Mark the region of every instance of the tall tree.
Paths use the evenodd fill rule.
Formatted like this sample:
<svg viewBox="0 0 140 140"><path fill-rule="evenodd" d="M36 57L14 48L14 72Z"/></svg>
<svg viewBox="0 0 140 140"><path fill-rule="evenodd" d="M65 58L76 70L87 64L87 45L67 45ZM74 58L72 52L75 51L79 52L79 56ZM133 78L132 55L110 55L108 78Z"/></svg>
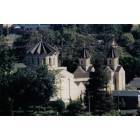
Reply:
<svg viewBox="0 0 140 140"><path fill-rule="evenodd" d="M1 100L5 101L5 103L1 102L0 109L3 114L8 115L5 113L9 111L8 108L15 110L21 109L24 110L26 116L27 115L26 113L28 110L29 106L34 106L46 104L48 103L50 98L55 92L55 83L54 75L48 71L49 70L45 67L42 67L35 71L29 70L21 70L9 76L7 74L4 80L4 83L0 83L0 90ZM3 107L4 104L7 105L7 109L4 105Z"/></svg>
<svg viewBox="0 0 140 140"><path fill-rule="evenodd" d="M0 74L9 73L11 72L13 65L16 59L15 58L14 51L9 49L5 49L5 47L1 46L0 49Z"/></svg>
<svg viewBox="0 0 140 140"><path fill-rule="evenodd" d="M85 101L85 105L86 105L88 111L90 111L94 114L97 115L101 115L112 110L113 108L113 102L112 98L109 94L108 95L106 91L107 79L105 74L104 71L103 62L102 64L100 60L97 60L95 64L95 70L94 74L92 71L90 74L90 78L86 87Z"/></svg>
<svg viewBox="0 0 140 140"><path fill-rule="evenodd" d="M11 112L12 106L12 101L9 95L10 89L9 87L11 83L12 78L11 77L11 73L13 65L15 61L15 58L13 50L7 49L5 49L5 46L0 46L0 115L3 111L5 115L9 115L13 113Z"/></svg>

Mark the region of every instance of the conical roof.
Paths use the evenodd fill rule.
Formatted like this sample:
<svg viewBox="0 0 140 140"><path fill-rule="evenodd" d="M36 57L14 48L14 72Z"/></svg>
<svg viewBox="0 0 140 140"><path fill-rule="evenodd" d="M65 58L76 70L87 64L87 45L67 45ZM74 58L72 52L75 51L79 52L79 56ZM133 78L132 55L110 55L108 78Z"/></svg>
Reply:
<svg viewBox="0 0 140 140"><path fill-rule="evenodd" d="M114 39L113 39L110 45L110 49L107 56L109 58L115 58L119 57L117 47L117 45Z"/></svg>
<svg viewBox="0 0 140 140"><path fill-rule="evenodd" d="M48 44L44 43L42 40L40 41L34 46L27 51L27 54L32 54L45 55L51 55L58 52L58 50L57 49L52 47Z"/></svg>
<svg viewBox="0 0 140 140"><path fill-rule="evenodd" d="M82 58L90 58L90 54L89 49L85 48L83 48L80 53L81 53L80 56Z"/></svg>

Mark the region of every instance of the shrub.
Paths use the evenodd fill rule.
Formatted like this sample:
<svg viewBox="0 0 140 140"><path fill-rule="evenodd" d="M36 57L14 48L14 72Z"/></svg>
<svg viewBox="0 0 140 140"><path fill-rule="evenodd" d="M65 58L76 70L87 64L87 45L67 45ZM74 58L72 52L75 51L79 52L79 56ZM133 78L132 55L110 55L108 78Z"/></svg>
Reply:
<svg viewBox="0 0 140 140"><path fill-rule="evenodd" d="M69 115L78 115L78 113L80 113L82 111L83 107L80 101L72 101L67 107L67 108Z"/></svg>
<svg viewBox="0 0 140 140"><path fill-rule="evenodd" d="M128 46L132 45L135 41L133 35L130 33L124 33L121 37L122 45L127 46Z"/></svg>
<svg viewBox="0 0 140 140"><path fill-rule="evenodd" d="M53 101L52 100L49 104L49 106L51 106L53 110L55 110L60 113L62 113L64 111L65 107L65 103L60 99L59 100Z"/></svg>

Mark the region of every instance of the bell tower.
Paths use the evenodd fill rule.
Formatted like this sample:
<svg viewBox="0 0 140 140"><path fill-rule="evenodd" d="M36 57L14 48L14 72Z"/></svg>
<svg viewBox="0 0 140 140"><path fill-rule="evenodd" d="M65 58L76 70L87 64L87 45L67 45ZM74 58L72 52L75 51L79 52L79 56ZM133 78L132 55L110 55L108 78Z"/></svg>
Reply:
<svg viewBox="0 0 140 140"><path fill-rule="evenodd" d="M79 59L79 63L82 68L86 71L88 70L91 65L90 60L90 54L88 49L84 47L81 52L80 58Z"/></svg>
<svg viewBox="0 0 140 140"><path fill-rule="evenodd" d="M107 65L110 66L114 71L116 69L119 64L119 57L117 49L118 46L114 40L114 38L111 43L109 52L107 56Z"/></svg>

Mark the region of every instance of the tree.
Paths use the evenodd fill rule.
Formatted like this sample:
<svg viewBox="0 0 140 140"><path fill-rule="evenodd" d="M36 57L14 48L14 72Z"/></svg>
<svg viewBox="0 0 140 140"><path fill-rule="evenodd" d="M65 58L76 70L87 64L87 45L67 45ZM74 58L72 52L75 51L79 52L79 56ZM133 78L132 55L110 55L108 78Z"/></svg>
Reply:
<svg viewBox="0 0 140 140"><path fill-rule="evenodd" d="M12 69L14 63L16 59L15 58L14 51L10 49L6 49L5 47L0 47L0 74L10 73Z"/></svg>
<svg viewBox="0 0 140 140"><path fill-rule="evenodd" d="M12 114L12 105L13 101L10 97L9 94L10 90L9 86L10 86L12 80L11 76L11 72L13 67L14 61L15 63L15 58L13 50L7 49L6 50L4 46L1 46L0 49L0 115L3 111L5 115L9 115Z"/></svg>
<svg viewBox="0 0 140 140"><path fill-rule="evenodd" d="M86 86L85 103L87 110L92 112L93 114L97 115L101 115L112 110L113 108L113 101L111 95L107 94L106 90L104 90L108 87L106 87L107 83L107 79L104 71L102 70L104 70L103 63L102 65L101 60L96 60L95 66L95 70L94 74L92 71L90 74L90 78L87 85Z"/></svg>
<svg viewBox="0 0 140 140"><path fill-rule="evenodd" d="M23 32L25 33L21 33L23 34L14 41L14 46L22 47L21 46L27 45L28 42L29 44L30 38L30 33L27 32Z"/></svg>
<svg viewBox="0 0 140 140"><path fill-rule="evenodd" d="M82 112L83 106L80 101L71 101L69 105L67 106L68 114L68 115L72 115L73 116L78 115L79 112L80 114L81 110Z"/></svg>
<svg viewBox="0 0 140 140"><path fill-rule="evenodd" d="M132 28L132 33L135 39L140 39L140 25L137 25Z"/></svg>
<svg viewBox="0 0 140 140"><path fill-rule="evenodd" d="M123 24L122 27L122 31L125 32L131 32L131 30L133 26L132 24Z"/></svg>
<svg viewBox="0 0 140 140"><path fill-rule="evenodd" d="M1 100L5 101L5 104L8 104L8 100L9 98L14 102L12 103L11 101L13 108L13 110L18 110L19 108L23 110L24 110L25 115L28 110L29 106L36 106L46 104L49 102L50 98L54 93L55 95L55 79L54 75L50 72L48 71L47 67L42 67L35 71L33 71L28 69L23 70L19 70L19 71L11 75L7 75L3 78L1 79L5 82L0 83L0 86ZM3 113L7 111L5 107L2 104L0 109L4 112Z"/></svg>
<svg viewBox="0 0 140 140"><path fill-rule="evenodd" d="M128 46L132 45L135 41L133 35L130 33L124 33L121 37L121 39L122 45L127 46Z"/></svg>
<svg viewBox="0 0 140 140"><path fill-rule="evenodd" d="M65 103L60 99L55 101L50 101L49 104L50 107L52 107L52 109L56 111L60 114L62 114L63 110L64 112L65 107Z"/></svg>
<svg viewBox="0 0 140 140"><path fill-rule="evenodd" d="M29 106L33 105L34 106L44 104L48 102L50 98L53 94L55 92L54 75L48 71L47 67L42 67L35 71L27 70L20 71L14 74L13 87L13 99L15 96L15 105L17 105L22 107L25 109Z"/></svg>
<svg viewBox="0 0 140 140"><path fill-rule="evenodd" d="M10 27L7 26L3 27L3 32L4 36L7 36L9 33L9 28Z"/></svg>
<svg viewBox="0 0 140 140"><path fill-rule="evenodd" d="M135 57L131 57L129 56L127 57L127 56L120 59L120 64L123 65L124 68L126 72L126 83L128 83L136 76L138 76L139 78L140 74L140 70L139 72L140 66L140 59Z"/></svg>
<svg viewBox="0 0 140 140"><path fill-rule="evenodd" d="M68 71L72 72L73 73L76 69L78 65L78 61L74 59L70 59L66 58L68 59L64 59L62 63L62 65L67 67Z"/></svg>

